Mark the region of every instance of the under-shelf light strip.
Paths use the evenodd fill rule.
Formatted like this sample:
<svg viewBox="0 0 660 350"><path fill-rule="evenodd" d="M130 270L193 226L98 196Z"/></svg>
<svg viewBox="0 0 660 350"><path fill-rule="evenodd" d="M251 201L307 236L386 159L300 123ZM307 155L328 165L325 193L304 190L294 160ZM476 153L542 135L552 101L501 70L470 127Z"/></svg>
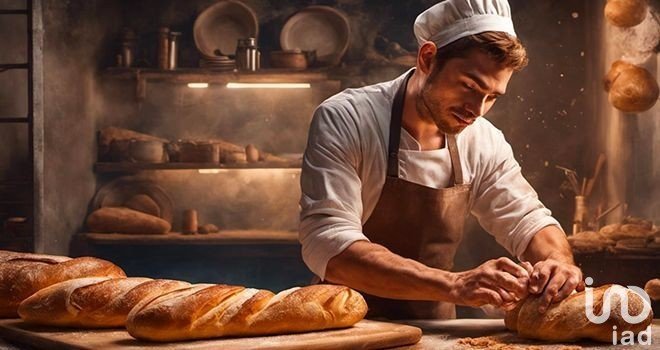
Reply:
<svg viewBox="0 0 660 350"><path fill-rule="evenodd" d="M232 89L307 89L312 86L308 83L241 83L231 82L227 83L226 87ZM209 87L209 83L188 83L187 86L194 89L204 89Z"/></svg>
<svg viewBox="0 0 660 350"><path fill-rule="evenodd" d="M234 89L256 88L269 89L307 89L311 87L310 83L247 83L229 82L226 86L227 88Z"/></svg>
<svg viewBox="0 0 660 350"><path fill-rule="evenodd" d="M190 88L197 89L203 89L208 88L209 84L207 83L202 83L196 82L198 83L191 83L193 82L189 83L186 85Z"/></svg>

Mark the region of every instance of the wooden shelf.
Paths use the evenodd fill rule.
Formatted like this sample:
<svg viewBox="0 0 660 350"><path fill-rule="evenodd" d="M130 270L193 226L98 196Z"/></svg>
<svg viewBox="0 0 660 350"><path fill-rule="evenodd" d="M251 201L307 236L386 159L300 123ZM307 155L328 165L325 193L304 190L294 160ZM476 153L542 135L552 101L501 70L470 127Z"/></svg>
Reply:
<svg viewBox="0 0 660 350"><path fill-rule="evenodd" d="M274 83L289 82L293 83L318 82L329 81L326 71L310 70L264 69L254 72L216 71L199 68L182 68L174 70L162 70L150 68L107 68L102 75L119 79L132 80L163 81L179 83L201 82L212 83L243 82L264 83Z"/></svg>
<svg viewBox="0 0 660 350"><path fill-rule="evenodd" d="M262 245L266 244L289 245L298 245L298 232L286 231L264 230L223 230L218 233L204 234L185 234L173 232L165 234L131 234L109 233L82 233L78 235L89 243L99 245Z"/></svg>
<svg viewBox="0 0 660 350"><path fill-rule="evenodd" d="M619 253L605 252L592 252L588 253L582 252L578 252L574 251L573 253L576 259L586 259L609 260L660 260L660 251L656 250L653 251L649 250L641 250L636 252L630 251L632 252Z"/></svg>
<svg viewBox="0 0 660 350"><path fill-rule="evenodd" d="M145 170L177 170L222 169L300 169L302 160L292 160L288 162L267 162L245 163L226 164L218 163L141 163L115 162L97 162L94 166L94 171L98 173L123 172L133 172Z"/></svg>

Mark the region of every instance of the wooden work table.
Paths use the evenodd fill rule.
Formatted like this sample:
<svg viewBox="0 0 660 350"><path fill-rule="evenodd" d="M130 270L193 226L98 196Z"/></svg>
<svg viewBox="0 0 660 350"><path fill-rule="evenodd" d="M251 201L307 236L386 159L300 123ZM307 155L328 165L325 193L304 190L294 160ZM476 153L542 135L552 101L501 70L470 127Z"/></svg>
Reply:
<svg viewBox="0 0 660 350"><path fill-rule="evenodd" d="M619 349L620 345L615 346L607 343L584 342L559 344L550 344L522 339L505 329L503 319L459 319L455 320L429 321L425 320L413 320L396 322L421 328L423 334L420 341L413 345L394 347L387 347L393 349L403 350L432 349L436 350L449 349L478 349L478 347L458 346L457 342L461 339L468 337L472 338L487 337L511 346L507 349L526 350L530 349L555 350L560 350L584 348L593 349ZM328 346L327 341L334 339L336 348L355 348L358 340L356 336L357 332L362 329L360 336L365 341L361 349L374 349L389 344L385 341L386 335L403 343L418 338L410 328L397 328L396 324L389 323L385 324L379 322L363 321L357 328L331 331L323 331L327 336L317 337L314 332L300 335L303 340L317 342L320 338L324 338L324 346ZM201 341L190 343L174 343L164 348L177 349L181 346L198 349L204 349L206 345L212 346L225 345L245 344L250 338L229 338L224 344L222 340ZM108 341L112 341L116 344L124 344L126 349L138 349L142 347L121 330L111 331L100 331ZM653 343L651 347L639 345L625 347L627 349L650 349L660 343L660 319L654 319L652 329ZM56 332L51 334L41 333L42 337L61 341L64 333ZM0 338L0 350L10 350L23 349L4 342ZM274 336L267 343L270 349L277 349L286 344L278 343ZM12 336L12 332L7 333L7 320L0 327L3 334ZM314 349L317 343L306 342L306 349ZM291 335L281 336L283 342L290 341ZM75 346L62 346L61 349L81 349ZM25 340L25 336L13 334L13 341L18 337ZM32 345L44 344L32 339ZM77 337L77 342L80 343L81 337ZM119 346L113 348L120 349L125 347ZM371 336L364 337L369 332ZM120 340L113 341L114 337ZM253 341L251 346L256 345ZM389 345L395 344L390 341Z"/></svg>

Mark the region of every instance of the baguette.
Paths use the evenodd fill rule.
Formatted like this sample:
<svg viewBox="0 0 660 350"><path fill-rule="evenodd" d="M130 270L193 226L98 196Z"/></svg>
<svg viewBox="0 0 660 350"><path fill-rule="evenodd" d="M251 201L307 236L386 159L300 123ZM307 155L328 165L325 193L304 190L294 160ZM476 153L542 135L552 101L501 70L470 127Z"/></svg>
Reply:
<svg viewBox="0 0 660 350"><path fill-rule="evenodd" d="M12 318L17 317L17 309L20 303L31 295L40 290L54 284L71 279L85 277L125 277L125 273L117 266L107 261L90 257L84 257L73 259L62 257L32 257L28 255L16 257L0 263L0 318Z"/></svg>
<svg viewBox="0 0 660 350"><path fill-rule="evenodd" d="M163 219L135 210L123 207L104 207L96 210L89 215L87 219L87 226L91 232L108 233L162 234L170 231L171 227L170 223Z"/></svg>
<svg viewBox="0 0 660 350"><path fill-rule="evenodd" d="M71 260L71 258L63 256L59 256L42 254L29 253L0 250L0 263L10 260L18 258L38 258L49 259L53 261L60 262Z"/></svg>
<svg viewBox="0 0 660 350"><path fill-rule="evenodd" d="M345 286L327 285L316 285L285 290L276 295L269 291L228 285L197 284L185 289L174 291L140 303L129 313L126 325L129 334L137 339L153 341L175 341L232 336L266 335L301 332L352 326L365 316L367 309L366 301L359 293Z"/></svg>
<svg viewBox="0 0 660 350"><path fill-rule="evenodd" d="M89 328L100 328L123 327L129 312L137 303L144 299L150 299L173 290L184 288L191 285L186 282L171 280L154 280L147 278L121 278L94 277L88 278L73 279L52 285L39 291L23 301L18 308L18 313L23 320L29 323L42 325L66 327Z"/></svg>
<svg viewBox="0 0 660 350"><path fill-rule="evenodd" d="M586 315L586 292L582 291L571 295L563 301L551 305L543 315L537 311L542 297L536 295L529 297L518 304L516 308L506 313L505 324L509 330L516 331L522 337L547 341L560 342L576 341L582 339L589 339L604 342L612 342L613 325L620 336L623 331L631 331L636 334L645 329L651 324L653 317L652 311L642 322L635 324L628 324L621 314L621 299L614 294L610 299L610 316L604 323L598 324L591 322ZM602 315L605 293L609 288L618 289L627 294L628 298L628 313L632 316L639 315L646 305L650 311L650 306L645 299L631 290L618 285L606 285L596 288L590 288L593 293L593 314Z"/></svg>

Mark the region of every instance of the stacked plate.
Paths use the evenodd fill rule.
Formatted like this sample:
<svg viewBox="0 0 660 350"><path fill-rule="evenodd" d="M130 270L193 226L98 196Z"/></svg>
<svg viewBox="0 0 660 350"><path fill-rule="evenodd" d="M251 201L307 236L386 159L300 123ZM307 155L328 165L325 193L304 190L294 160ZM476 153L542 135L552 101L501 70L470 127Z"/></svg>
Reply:
<svg viewBox="0 0 660 350"><path fill-rule="evenodd" d="M332 7L313 5L305 8L295 13L287 19L280 33L280 43L282 50L287 51L291 50L316 51L316 62L321 66L334 66L340 63L349 46L351 32L348 18L346 14Z"/></svg>
<svg viewBox="0 0 660 350"><path fill-rule="evenodd" d="M215 3L207 8L199 15L195 21L193 31L194 40L197 47L201 54L205 56L215 56L217 49L225 55L234 55L236 51L237 40L252 37L257 38L259 28L258 21L255 11L241 1L235 0L224 0Z"/></svg>
<svg viewBox="0 0 660 350"><path fill-rule="evenodd" d="M211 56L202 55L202 57L199 62L201 68L213 70L225 71L229 70L233 70L235 67L235 60L231 59L227 56L215 56L211 57Z"/></svg>

